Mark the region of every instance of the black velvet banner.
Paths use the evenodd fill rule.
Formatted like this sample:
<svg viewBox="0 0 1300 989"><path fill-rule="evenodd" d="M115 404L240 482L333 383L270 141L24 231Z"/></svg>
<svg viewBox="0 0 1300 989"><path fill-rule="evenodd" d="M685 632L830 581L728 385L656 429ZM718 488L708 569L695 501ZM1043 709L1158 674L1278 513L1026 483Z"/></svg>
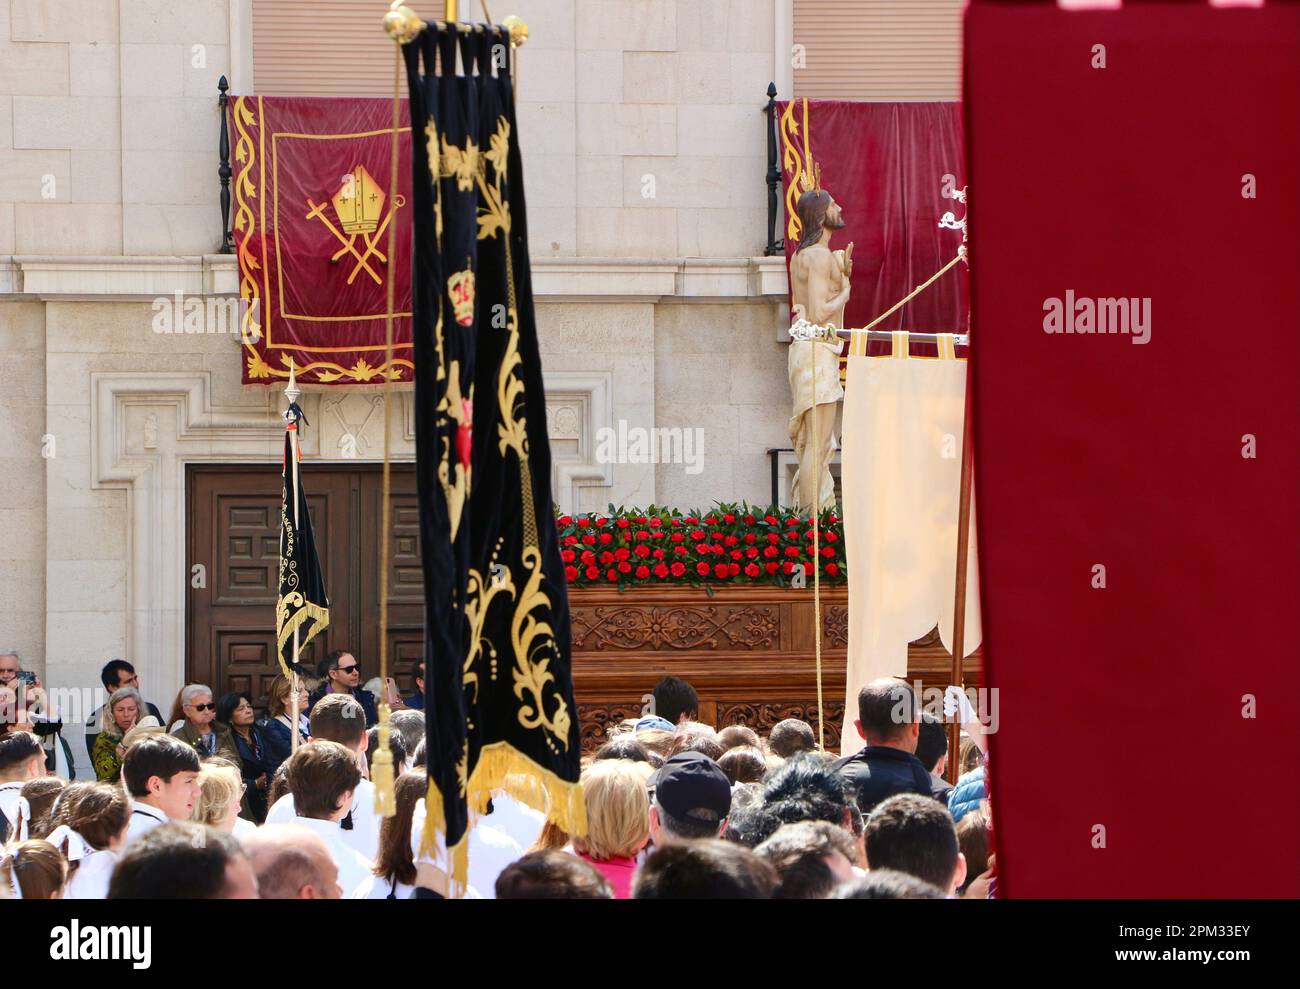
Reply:
<svg viewBox="0 0 1300 989"><path fill-rule="evenodd" d="M463 877L464 836L474 814L483 810L493 789L502 788L550 815L566 832L585 831L579 775L579 733L571 682L569 612L549 487L551 468L528 260L523 184L510 74L511 53L505 29L463 25L455 32L431 24L404 50L411 97L415 237L414 316L417 458L426 613L427 762L430 781L425 838L430 848L442 828Z"/></svg>

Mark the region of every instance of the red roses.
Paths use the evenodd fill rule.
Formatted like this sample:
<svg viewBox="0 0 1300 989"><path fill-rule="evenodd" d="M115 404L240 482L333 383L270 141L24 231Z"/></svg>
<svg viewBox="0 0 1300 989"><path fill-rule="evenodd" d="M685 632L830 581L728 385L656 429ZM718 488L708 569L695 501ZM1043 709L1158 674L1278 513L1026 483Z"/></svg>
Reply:
<svg viewBox="0 0 1300 989"><path fill-rule="evenodd" d="M655 507L644 510L612 511L608 514L556 515L566 580L574 586L609 584L682 584L705 585L758 583L786 585L798 568L811 579L814 557L820 559L822 581L842 585L846 579L841 526L835 512L825 512L820 520L817 552L814 556L812 518L773 507L760 511L741 506L718 505L712 512L687 514Z"/></svg>

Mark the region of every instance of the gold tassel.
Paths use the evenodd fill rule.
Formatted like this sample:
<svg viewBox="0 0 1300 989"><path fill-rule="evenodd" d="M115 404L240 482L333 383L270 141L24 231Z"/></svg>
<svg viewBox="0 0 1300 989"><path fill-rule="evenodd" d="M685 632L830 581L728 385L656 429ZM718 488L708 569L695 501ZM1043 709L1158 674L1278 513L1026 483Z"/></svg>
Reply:
<svg viewBox="0 0 1300 989"><path fill-rule="evenodd" d="M378 728L378 746L371 764L371 778L374 789L374 810L379 817L392 817L395 813L395 796L394 767L389 743L390 729L390 706L386 703L380 703L378 711L379 715Z"/></svg>
<svg viewBox="0 0 1300 989"><path fill-rule="evenodd" d="M449 873L454 896L463 896L467 885L468 863L468 833L485 813L494 790L500 790L522 803L543 813L570 836L584 836L587 832L585 800L580 783L564 781L550 771L541 769L537 764L504 741L484 747L466 789L469 819L466 834L456 846L446 850L444 843L446 831L444 802L441 792L431 778L426 793L426 814L420 849L421 856L429 856L438 867Z"/></svg>

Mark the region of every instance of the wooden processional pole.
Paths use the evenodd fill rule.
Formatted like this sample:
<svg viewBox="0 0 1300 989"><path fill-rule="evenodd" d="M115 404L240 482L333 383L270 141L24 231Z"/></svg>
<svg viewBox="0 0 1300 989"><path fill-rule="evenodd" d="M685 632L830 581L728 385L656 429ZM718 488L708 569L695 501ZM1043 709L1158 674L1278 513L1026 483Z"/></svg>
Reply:
<svg viewBox="0 0 1300 989"><path fill-rule="evenodd" d="M290 716L291 754L295 752L299 745L299 729L300 711L298 706L300 686L299 673L299 628L296 624L293 631L293 650L289 699L292 705L292 712ZM295 421L290 432L290 455L291 465L285 466L293 471L294 490L295 494L293 506L295 532L299 525L297 492L299 491L299 442ZM297 386L295 365L291 360L290 367L290 378L285 390L285 397L291 410L302 390ZM286 412L287 417L293 413Z"/></svg>
<svg viewBox="0 0 1300 989"><path fill-rule="evenodd" d="M968 375L964 393L957 537L951 672L950 683L964 690L964 658L971 501L973 470L972 412L971 385L969 371L970 350L968 342ZM947 779L954 784L959 776L959 765L961 724L959 708L957 723L950 725Z"/></svg>

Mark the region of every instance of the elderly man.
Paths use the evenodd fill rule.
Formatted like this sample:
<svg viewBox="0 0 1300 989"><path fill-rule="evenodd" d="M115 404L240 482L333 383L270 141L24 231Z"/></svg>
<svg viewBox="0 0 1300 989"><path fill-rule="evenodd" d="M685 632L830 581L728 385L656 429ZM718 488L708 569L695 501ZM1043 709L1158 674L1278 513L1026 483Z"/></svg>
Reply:
<svg viewBox="0 0 1300 989"><path fill-rule="evenodd" d="M259 828L242 842L256 873L261 899L338 899L343 896L338 881L338 866L325 840L308 828L297 824L271 824Z"/></svg>
<svg viewBox="0 0 1300 989"><path fill-rule="evenodd" d="M0 650L0 718L8 730L23 730L33 732L40 740L45 756L46 770L65 779L73 777L71 752L61 735L62 721L41 684L39 677L32 673L20 678L22 670L21 660L17 650Z"/></svg>

